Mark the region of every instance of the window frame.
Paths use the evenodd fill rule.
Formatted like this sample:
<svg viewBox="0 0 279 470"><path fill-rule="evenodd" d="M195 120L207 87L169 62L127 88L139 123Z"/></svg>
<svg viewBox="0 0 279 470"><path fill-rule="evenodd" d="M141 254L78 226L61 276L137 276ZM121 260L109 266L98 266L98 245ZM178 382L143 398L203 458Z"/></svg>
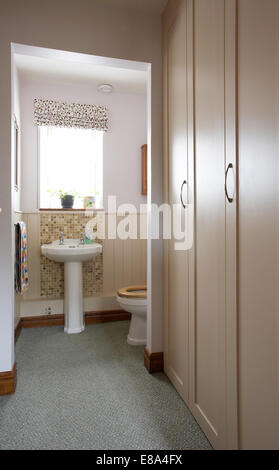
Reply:
<svg viewBox="0 0 279 470"><path fill-rule="evenodd" d="M42 126L37 126L37 207L38 211L65 211L65 209L61 208L42 208L41 205L41 150L41 139L40 130ZM103 194L104 180L102 183L102 192L100 200L100 207L97 208L97 210L103 210ZM88 209L80 208L73 208L70 210L75 211L85 211ZM103 176L103 159L102 161L102 178ZM104 134L103 132L103 136L104 138Z"/></svg>

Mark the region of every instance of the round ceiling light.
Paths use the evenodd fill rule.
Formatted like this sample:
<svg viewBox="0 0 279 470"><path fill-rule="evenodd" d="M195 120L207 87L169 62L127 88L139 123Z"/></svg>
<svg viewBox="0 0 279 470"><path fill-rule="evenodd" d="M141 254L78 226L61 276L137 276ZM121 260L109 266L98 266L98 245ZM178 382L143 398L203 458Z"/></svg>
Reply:
<svg viewBox="0 0 279 470"><path fill-rule="evenodd" d="M98 90L99 91L105 93L112 93L113 89L113 86L109 84L100 84L100 86L99 84L97 88Z"/></svg>

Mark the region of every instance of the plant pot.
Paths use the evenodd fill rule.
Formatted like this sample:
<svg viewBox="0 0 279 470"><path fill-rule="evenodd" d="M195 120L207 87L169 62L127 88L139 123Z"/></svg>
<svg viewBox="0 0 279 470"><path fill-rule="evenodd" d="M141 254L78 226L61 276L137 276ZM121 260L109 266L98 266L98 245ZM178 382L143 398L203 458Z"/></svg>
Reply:
<svg viewBox="0 0 279 470"><path fill-rule="evenodd" d="M84 197L84 208L87 209L91 209L95 208L95 204L96 200L95 196L90 196L88 197Z"/></svg>
<svg viewBox="0 0 279 470"><path fill-rule="evenodd" d="M67 195L62 198L61 199L61 204L63 209L72 209L74 204L74 196L70 195Z"/></svg>

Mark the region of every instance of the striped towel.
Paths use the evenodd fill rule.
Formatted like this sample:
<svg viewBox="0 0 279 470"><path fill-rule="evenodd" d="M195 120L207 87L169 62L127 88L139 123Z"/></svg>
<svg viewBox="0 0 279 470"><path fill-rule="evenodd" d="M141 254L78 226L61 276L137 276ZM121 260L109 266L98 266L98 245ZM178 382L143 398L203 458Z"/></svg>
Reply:
<svg viewBox="0 0 279 470"><path fill-rule="evenodd" d="M15 288L16 292L20 294L24 294L28 288L29 282L28 278L27 259L27 237L26 224L23 222L18 222L15 226Z"/></svg>

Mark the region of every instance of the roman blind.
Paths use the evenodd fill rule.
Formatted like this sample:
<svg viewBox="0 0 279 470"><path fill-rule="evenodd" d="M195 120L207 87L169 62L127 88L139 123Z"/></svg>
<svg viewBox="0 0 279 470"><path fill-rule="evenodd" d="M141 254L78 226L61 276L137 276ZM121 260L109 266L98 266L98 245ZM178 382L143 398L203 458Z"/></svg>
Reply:
<svg viewBox="0 0 279 470"><path fill-rule="evenodd" d="M89 105L76 103L68 103L42 99L34 99L34 113L35 125L40 126L48 126L65 127L87 129L92 129L100 131L108 131L108 109L104 106Z"/></svg>

